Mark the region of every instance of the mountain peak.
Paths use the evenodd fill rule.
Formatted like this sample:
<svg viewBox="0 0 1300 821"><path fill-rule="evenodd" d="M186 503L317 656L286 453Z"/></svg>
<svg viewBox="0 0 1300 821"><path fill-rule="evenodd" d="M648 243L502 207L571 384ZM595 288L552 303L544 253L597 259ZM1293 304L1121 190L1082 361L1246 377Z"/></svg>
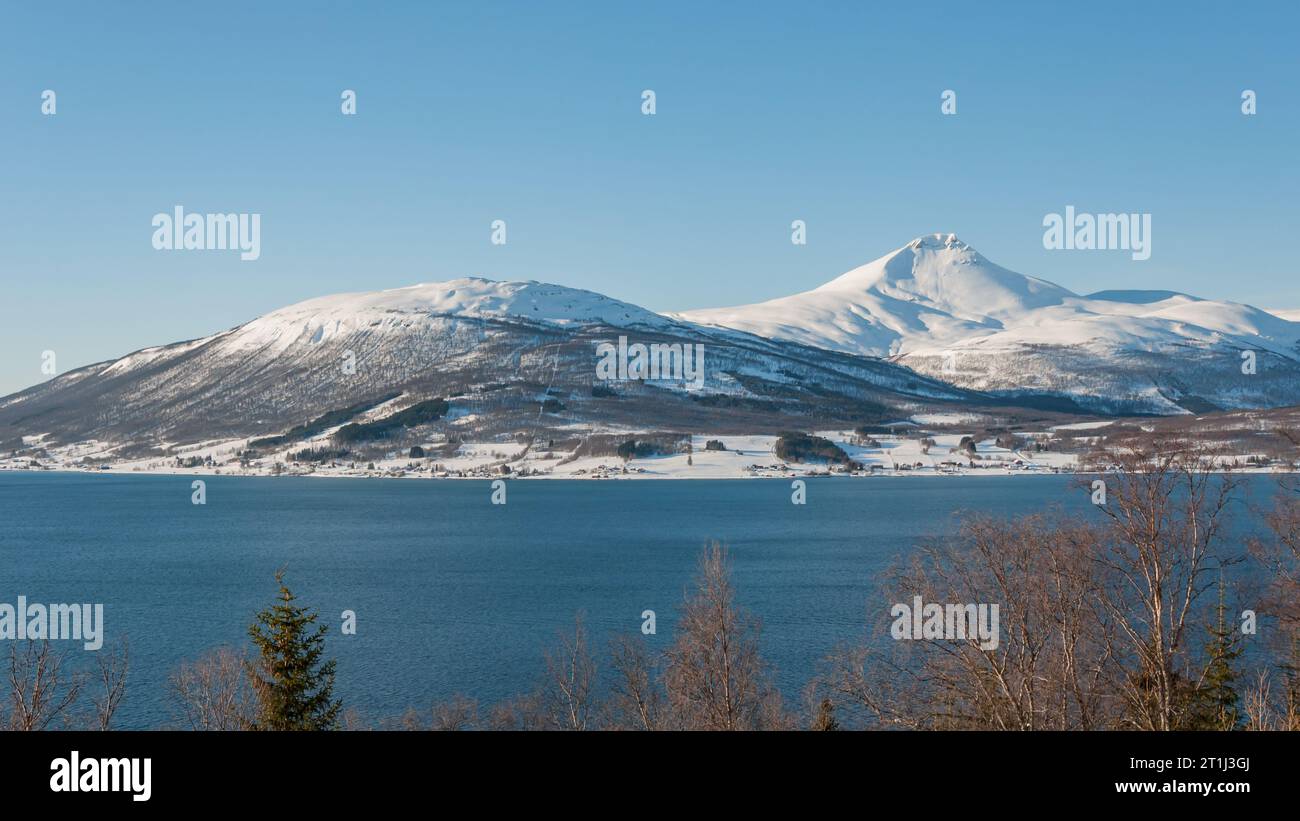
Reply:
<svg viewBox="0 0 1300 821"><path fill-rule="evenodd" d="M955 233L947 233L938 232L920 236L914 239L906 246L915 250L926 249L935 250L946 248L975 251L969 245L961 241Z"/></svg>
<svg viewBox="0 0 1300 821"><path fill-rule="evenodd" d="M677 316L692 321L849 352L889 357L906 351L908 346L985 334L1002 327L1004 321L1076 297L1071 291L1047 281L1015 273L988 260L952 233L925 234L877 259L853 269L812 290L754 305L683 312Z"/></svg>
<svg viewBox="0 0 1300 821"><path fill-rule="evenodd" d="M337 294L306 300L263 315L229 332L230 344L250 349L272 346L282 350L305 338L316 344L360 330L402 337L439 324L439 318L466 318L524 322L561 327L601 324L617 327L642 326L664 328L673 326L675 321L635 305L617 300L596 292L535 281L497 281L477 276L375 291Z"/></svg>
<svg viewBox="0 0 1300 821"><path fill-rule="evenodd" d="M922 300L946 308L955 307L958 313L969 313L988 297L995 303L1001 300L998 294L1008 290L1023 295L1027 291L1046 289L1060 292L1048 298L1053 299L1068 293L1056 286L1011 272L992 263L953 233L936 232L918 237L886 255L854 269L816 288L816 292L858 292L869 290L909 301ZM947 304L953 297L960 297L963 304L952 306Z"/></svg>

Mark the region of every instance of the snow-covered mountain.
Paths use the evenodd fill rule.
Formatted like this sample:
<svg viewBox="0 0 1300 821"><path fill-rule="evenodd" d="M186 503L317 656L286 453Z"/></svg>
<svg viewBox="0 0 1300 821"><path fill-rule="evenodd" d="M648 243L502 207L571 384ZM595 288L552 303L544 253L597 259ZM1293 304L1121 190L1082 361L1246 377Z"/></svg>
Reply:
<svg viewBox="0 0 1300 821"><path fill-rule="evenodd" d="M602 431L662 430L756 433L879 424L918 415L995 408L1006 425L1085 408L1112 413L1164 413L1300 405L1300 324L1246 305L1165 292L1130 291L1081 294L995 265L950 234L922 238L808 292L752 306L662 315L597 293L536 282L497 282L475 278L311 299L202 338L156 347L81 368L0 399L0 445L108 443L105 453L158 455L179 444L272 437L288 448L350 422L379 423L434 398L450 400L426 432L454 442L461 436L562 438ZM604 384L597 374L598 346L621 337L645 344L705 346L703 385L669 379Z"/></svg>
<svg viewBox="0 0 1300 821"><path fill-rule="evenodd" d="M810 291L753 305L682 312L674 318L845 352L888 358L921 372L981 391L1067 395L1085 405L1111 412L1173 413L1221 408L1265 407L1300 404L1300 324L1244 304L1207 300L1169 291L1111 291L1080 295L1048 281L1019 274L992 263L953 234L927 235ZM1245 352L1253 352L1254 372L1243 369Z"/></svg>
<svg viewBox="0 0 1300 821"><path fill-rule="evenodd" d="M881 360L852 356L781 340L771 341L733 330L705 328L588 291L534 282L501 282L472 278L369 293L345 294L304 301L208 337L145 350L79 369L0 400L0 447L26 436L65 443L87 440L118 443L137 451L161 452L173 444L275 435L327 415L332 426L394 413L433 397L452 399L445 431L489 434L591 429L778 430L820 423L854 424L906 416L918 409L995 404L987 398ZM596 376L597 346L624 336L633 344L704 345L704 379L700 388L670 379L603 384Z"/></svg>

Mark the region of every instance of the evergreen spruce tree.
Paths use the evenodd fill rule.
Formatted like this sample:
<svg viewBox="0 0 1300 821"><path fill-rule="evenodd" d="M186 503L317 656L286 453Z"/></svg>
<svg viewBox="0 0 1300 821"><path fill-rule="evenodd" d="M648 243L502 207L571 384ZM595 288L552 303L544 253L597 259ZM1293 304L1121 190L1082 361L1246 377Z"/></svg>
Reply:
<svg viewBox="0 0 1300 821"><path fill-rule="evenodd" d="M253 726L259 730L323 730L336 728L341 705L333 696L336 661L322 661L324 635L328 629L326 625L315 625L319 615L295 604L295 597L285 585L282 570L275 575L280 588L279 602L257 614L256 621L249 628L250 636L261 657L250 666L249 674L258 699L258 713Z"/></svg>
<svg viewBox="0 0 1300 821"><path fill-rule="evenodd" d="M1206 650L1209 661L1206 673L1200 686L1193 695L1189 729L1214 730L1233 730L1239 727L1241 718L1239 706L1239 697L1236 687L1238 676L1231 664L1243 653L1237 641L1234 629L1227 624L1223 582L1220 578L1216 625L1209 629L1210 638Z"/></svg>

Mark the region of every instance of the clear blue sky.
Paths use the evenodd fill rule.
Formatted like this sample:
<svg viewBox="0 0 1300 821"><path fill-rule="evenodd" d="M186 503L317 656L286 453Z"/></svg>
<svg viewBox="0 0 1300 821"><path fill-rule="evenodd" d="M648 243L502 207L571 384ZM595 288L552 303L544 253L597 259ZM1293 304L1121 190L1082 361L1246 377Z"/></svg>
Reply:
<svg viewBox="0 0 1300 821"><path fill-rule="evenodd" d="M0 18L0 395L40 381L40 353L55 350L60 371L148 346L208 334L306 297L472 275L547 281L596 290L658 311L735 304L806 290L929 231L955 232L997 263L1085 292L1108 288L1166 288L1271 307L1299 307L1300 61L1296 3L787 3L6 3ZM202 212L260 212L263 255L255 263L221 252L167 253L152 249L150 217L177 204ZM1143 263L1122 252L1045 252L1042 218L1071 204L1084 211L1151 212L1155 252ZM339 95L345 87L358 91L358 115L342 116ZM792 219L808 222L808 246L788 242ZM508 245L489 244L489 222L508 222ZM958 115L939 113L944 88L958 92ZM1258 92L1258 115L1240 114L1241 91ZM40 93L57 91L58 114L41 116ZM658 114L642 116L640 93L656 90Z"/></svg>

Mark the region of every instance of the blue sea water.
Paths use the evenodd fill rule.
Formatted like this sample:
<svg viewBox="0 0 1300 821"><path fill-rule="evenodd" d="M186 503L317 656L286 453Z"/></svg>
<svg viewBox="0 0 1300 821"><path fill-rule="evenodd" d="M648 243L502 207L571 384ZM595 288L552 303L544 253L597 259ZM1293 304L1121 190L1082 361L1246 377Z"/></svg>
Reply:
<svg viewBox="0 0 1300 821"><path fill-rule="evenodd" d="M178 664L218 645L248 646L247 628L255 612L275 600L275 570L285 567L289 586L331 626L326 651L338 660L337 695L373 721L461 693L487 705L530 689L542 670L544 648L583 611L599 658L612 634L639 632L643 610L656 611L658 632L648 640L659 648L671 643L676 613L705 542L717 539L730 547L739 602L763 621L763 648L787 697L794 699L834 644L860 638L888 604L877 600L876 579L923 538L948 534L962 510L1007 515L1061 508L1092 515L1087 494L1070 476L934 477L808 480L807 505L791 505L789 483L775 480L605 481L512 481L506 505L491 505L488 482L207 476L206 505L191 505L191 477L62 473L0 473L0 602L103 602L107 639L130 638L130 685L117 722L123 728L158 728L172 721L165 680ZM345 609L357 612L357 635L342 635L339 616ZM88 655L77 642L64 642L70 656ZM1262 476L1253 496L1267 500L1269 490Z"/></svg>

